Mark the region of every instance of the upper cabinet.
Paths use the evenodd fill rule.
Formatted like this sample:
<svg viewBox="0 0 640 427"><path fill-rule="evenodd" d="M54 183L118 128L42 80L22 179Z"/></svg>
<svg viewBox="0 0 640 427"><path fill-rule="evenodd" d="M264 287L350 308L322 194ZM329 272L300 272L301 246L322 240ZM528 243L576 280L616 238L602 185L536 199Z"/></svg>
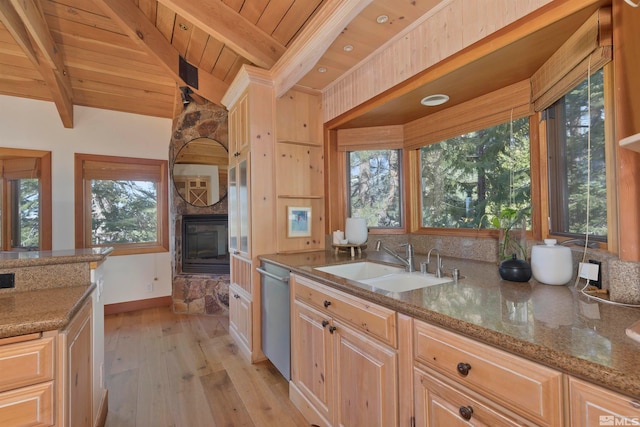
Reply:
<svg viewBox="0 0 640 427"><path fill-rule="evenodd" d="M322 146L322 98L320 92L306 91L296 88L288 91L280 98L276 101L277 111L277 140L280 142L290 142L294 143L318 146Z"/></svg>

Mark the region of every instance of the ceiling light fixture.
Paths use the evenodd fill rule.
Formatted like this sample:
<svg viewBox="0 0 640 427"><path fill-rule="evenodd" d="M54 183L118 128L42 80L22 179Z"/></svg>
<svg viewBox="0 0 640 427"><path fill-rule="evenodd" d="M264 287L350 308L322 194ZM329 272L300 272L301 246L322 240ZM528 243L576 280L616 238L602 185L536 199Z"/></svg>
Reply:
<svg viewBox="0 0 640 427"><path fill-rule="evenodd" d="M437 94L433 95L430 95L423 98L420 102L422 105L427 106L437 106L445 103L449 100L449 96L448 96L444 94Z"/></svg>
<svg viewBox="0 0 640 427"><path fill-rule="evenodd" d="M352 45L348 44L349 45L345 45L343 48L344 51L349 52L353 51L354 47Z"/></svg>
<svg viewBox="0 0 640 427"><path fill-rule="evenodd" d="M390 18L386 15L381 15L376 18L376 22L380 24L386 23L389 19Z"/></svg>
<svg viewBox="0 0 640 427"><path fill-rule="evenodd" d="M323 73L327 72L327 68L323 67L319 67L317 70L318 72Z"/></svg>

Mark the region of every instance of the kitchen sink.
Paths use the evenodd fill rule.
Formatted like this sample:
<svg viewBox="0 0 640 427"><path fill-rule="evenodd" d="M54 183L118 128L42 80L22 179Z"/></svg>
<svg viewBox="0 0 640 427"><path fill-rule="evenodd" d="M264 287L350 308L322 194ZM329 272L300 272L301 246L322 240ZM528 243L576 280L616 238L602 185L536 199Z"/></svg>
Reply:
<svg viewBox="0 0 640 427"><path fill-rule="evenodd" d="M398 267L372 262L358 262L354 263L335 265L324 267L317 267L316 270L328 273L334 275L366 284L377 289L393 292L404 292L444 283L453 281L451 278L438 278L431 274L426 274L419 272L407 273L402 267Z"/></svg>
<svg viewBox="0 0 640 427"><path fill-rule="evenodd" d="M367 284L377 289L393 292L404 292L418 289L450 282L453 280L447 277L438 278L431 274L426 274L419 272L410 273L404 272L402 273L388 274L368 279L360 280L360 282Z"/></svg>
<svg viewBox="0 0 640 427"><path fill-rule="evenodd" d="M354 263L342 264L323 267L316 267L315 270L325 272L337 276L352 280L361 281L395 273L400 273L404 272L404 268L391 266L389 265L371 262L358 262Z"/></svg>

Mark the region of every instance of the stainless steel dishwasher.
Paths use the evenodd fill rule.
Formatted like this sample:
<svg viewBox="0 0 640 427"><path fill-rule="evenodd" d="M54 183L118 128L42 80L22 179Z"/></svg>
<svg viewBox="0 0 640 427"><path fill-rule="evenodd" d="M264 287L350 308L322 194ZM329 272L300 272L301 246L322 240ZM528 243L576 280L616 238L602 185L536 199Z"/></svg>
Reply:
<svg viewBox="0 0 640 427"><path fill-rule="evenodd" d="M263 353L283 375L286 379L290 381L290 303L289 270L271 263L262 261L261 266L256 269L261 275L261 312L262 328L261 332Z"/></svg>

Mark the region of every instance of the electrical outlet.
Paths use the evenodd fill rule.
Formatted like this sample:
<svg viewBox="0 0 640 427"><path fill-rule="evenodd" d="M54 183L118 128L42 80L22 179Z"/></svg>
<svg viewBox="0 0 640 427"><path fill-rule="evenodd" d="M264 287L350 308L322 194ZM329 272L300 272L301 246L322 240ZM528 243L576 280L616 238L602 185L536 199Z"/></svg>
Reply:
<svg viewBox="0 0 640 427"><path fill-rule="evenodd" d="M602 289L602 273L601 262L596 260L589 260L589 264L594 264L598 266L598 270L597 279L591 282L592 285L598 287L596 288Z"/></svg>
<svg viewBox="0 0 640 427"><path fill-rule="evenodd" d="M599 276L599 265L591 263L582 263L582 261L579 265L579 276L593 282L597 281Z"/></svg>
<svg viewBox="0 0 640 427"><path fill-rule="evenodd" d="M148 282L150 283L147 283L146 287L146 291L149 292L153 292L153 288L154 286L153 282Z"/></svg>
<svg viewBox="0 0 640 427"><path fill-rule="evenodd" d="M15 273L2 273L4 274L0 274L0 289L15 288Z"/></svg>

